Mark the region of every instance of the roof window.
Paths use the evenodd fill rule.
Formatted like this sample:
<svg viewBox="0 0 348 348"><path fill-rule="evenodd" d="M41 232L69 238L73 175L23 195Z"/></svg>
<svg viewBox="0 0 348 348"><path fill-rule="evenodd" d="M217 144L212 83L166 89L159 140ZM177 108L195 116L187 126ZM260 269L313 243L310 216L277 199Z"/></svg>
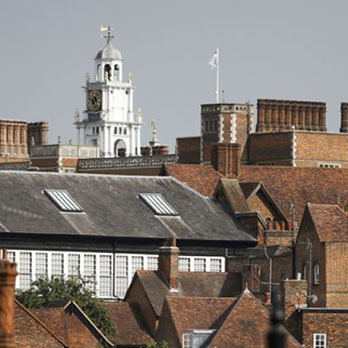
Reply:
<svg viewBox="0 0 348 348"><path fill-rule="evenodd" d="M68 191L64 190L49 189L45 189L44 192L53 203L58 207L60 211L65 212L82 212L83 208L72 198Z"/></svg>
<svg viewBox="0 0 348 348"><path fill-rule="evenodd" d="M175 210L164 198L161 194L157 193L140 193L139 196L149 207L156 215L164 215L175 216L179 214L175 211Z"/></svg>

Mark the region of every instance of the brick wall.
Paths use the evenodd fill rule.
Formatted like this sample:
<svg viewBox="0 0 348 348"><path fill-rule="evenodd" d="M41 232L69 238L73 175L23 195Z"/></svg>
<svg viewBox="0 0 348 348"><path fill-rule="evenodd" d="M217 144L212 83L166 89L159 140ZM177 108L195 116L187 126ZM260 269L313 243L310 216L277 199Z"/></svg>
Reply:
<svg viewBox="0 0 348 348"><path fill-rule="evenodd" d="M160 323L158 327L158 330L156 334L156 341L160 343L161 342L166 341L168 344L170 348L181 348L181 343L178 339L178 337L172 318L169 307L166 301L165 302L162 311Z"/></svg>
<svg viewBox="0 0 348 348"><path fill-rule="evenodd" d="M301 132L296 132L296 166L301 167L318 167L319 163L324 162L340 163L343 168L348 168L348 154L347 150L348 146L348 134L319 133Z"/></svg>
<svg viewBox="0 0 348 348"><path fill-rule="evenodd" d="M248 129L249 125L248 116L247 114L237 114L236 117L236 142L240 144L241 146L241 157L242 163L247 163L248 159L248 149L247 145L248 135L249 134Z"/></svg>
<svg viewBox="0 0 348 348"><path fill-rule="evenodd" d="M280 217L279 215L271 204L269 200L265 195L264 193L259 190L257 193L248 199L248 205L251 211L257 211L262 216L265 221L268 217L272 222L274 219L280 221Z"/></svg>
<svg viewBox="0 0 348 348"><path fill-rule="evenodd" d="M292 165L292 146L293 132L283 132L279 133L256 133L250 134L249 139L249 164L267 164L288 165Z"/></svg>
<svg viewBox="0 0 348 348"><path fill-rule="evenodd" d="M145 294L145 292L138 278L136 278L131 286L127 295L126 301L131 303L133 302L138 304L142 313L143 317L146 318L146 321L153 338L156 332L158 323L158 319L155 314L148 299Z"/></svg>
<svg viewBox="0 0 348 348"><path fill-rule="evenodd" d="M304 311L302 314L302 335L303 339L302 343L305 348L313 348L313 333L323 333L327 335L327 348L340 348L347 347L348 337L348 333L347 329L348 325L348 311L336 312L331 313L324 310L321 312L310 312Z"/></svg>
<svg viewBox="0 0 348 348"><path fill-rule="evenodd" d="M233 144L220 143L212 145L211 150L212 152L211 157L211 161L214 168L220 173L225 176L229 176L233 175L238 176L240 168L240 158L241 154L240 149L240 145L235 143Z"/></svg>
<svg viewBox="0 0 348 348"><path fill-rule="evenodd" d="M178 138L176 139L177 149L178 163L185 164L200 164L201 139L200 135L199 137L194 137Z"/></svg>
<svg viewBox="0 0 348 348"><path fill-rule="evenodd" d="M326 306L329 308L348 308L348 274L347 270L348 258L348 242L332 242L330 243L326 243L325 247L326 267L325 271L326 279Z"/></svg>
<svg viewBox="0 0 348 348"><path fill-rule="evenodd" d="M269 290L269 286L266 284L261 284L269 282L270 266L269 260L265 257L252 257L252 258L240 256L232 256L227 258L227 268L228 272L244 273L245 267L251 264L260 266L261 271L259 277L260 283L253 275L253 283L255 280L258 285L258 289L257 291L261 294L263 294ZM287 255L272 257L272 283L276 283L280 284L282 277L292 279L293 269L292 254ZM279 292L279 285L274 285L272 290Z"/></svg>
<svg viewBox="0 0 348 348"><path fill-rule="evenodd" d="M312 294L315 294L318 298L318 302L313 306L318 307L326 307L326 280L326 264L325 245L319 241L317 234L316 234L312 220L307 210L306 210L301 224L295 248L295 253L296 273L301 273L304 279L304 267L306 272L305 278L308 282ZM319 285L313 285L313 268L315 264L319 264ZM307 242L309 239L312 244L312 256L311 279L309 279L309 271L310 267L309 258L309 250Z"/></svg>

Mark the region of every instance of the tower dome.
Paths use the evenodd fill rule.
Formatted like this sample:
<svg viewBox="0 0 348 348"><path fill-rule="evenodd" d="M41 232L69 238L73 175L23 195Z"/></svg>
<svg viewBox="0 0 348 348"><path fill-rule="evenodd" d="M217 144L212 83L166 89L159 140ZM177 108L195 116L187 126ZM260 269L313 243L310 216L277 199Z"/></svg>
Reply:
<svg viewBox="0 0 348 348"><path fill-rule="evenodd" d="M122 60L122 56L120 52L112 45L110 41L109 41L104 48L97 53L96 58L98 60Z"/></svg>

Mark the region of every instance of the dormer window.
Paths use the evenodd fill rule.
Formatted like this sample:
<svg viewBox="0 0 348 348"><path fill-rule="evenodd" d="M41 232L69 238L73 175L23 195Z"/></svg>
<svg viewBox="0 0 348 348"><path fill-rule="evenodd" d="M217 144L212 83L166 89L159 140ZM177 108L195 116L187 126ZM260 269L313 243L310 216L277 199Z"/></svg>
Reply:
<svg viewBox="0 0 348 348"><path fill-rule="evenodd" d="M44 193L57 207L61 212L83 212L83 208L75 201L69 193L68 191L64 190L48 189L44 189Z"/></svg>
<svg viewBox="0 0 348 348"><path fill-rule="evenodd" d="M143 201L156 215L167 216L177 216L178 214L175 210L164 198L160 193L140 193L139 196Z"/></svg>
<svg viewBox="0 0 348 348"><path fill-rule="evenodd" d="M216 330L210 329L205 330L199 329L195 329L183 334L182 341L182 348L191 348L204 346L204 344L208 339L215 331Z"/></svg>

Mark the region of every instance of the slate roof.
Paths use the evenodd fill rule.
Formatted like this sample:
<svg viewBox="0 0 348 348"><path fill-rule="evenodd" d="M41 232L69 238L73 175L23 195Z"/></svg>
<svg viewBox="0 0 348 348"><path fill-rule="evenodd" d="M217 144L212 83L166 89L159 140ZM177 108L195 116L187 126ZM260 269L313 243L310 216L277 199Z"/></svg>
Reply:
<svg viewBox="0 0 348 348"><path fill-rule="evenodd" d="M248 232L247 228L239 224L232 216L228 214L216 199L205 197L191 189L174 178L168 177L149 177L79 174L42 173L5 171L0 173L0 224L2 230L19 233L101 236L110 237L166 238L176 236L177 239L235 241L241 241L254 242L255 240ZM84 213L61 213L57 207L51 202L43 192L44 189L56 189L67 190L73 198L84 209ZM179 217L155 216L152 210L138 197L138 193L160 193L165 199L178 213Z"/></svg>
<svg viewBox="0 0 348 348"><path fill-rule="evenodd" d="M338 205L318 204L310 204L310 202L307 206L317 233L321 242L339 242L348 241L348 215Z"/></svg>
<svg viewBox="0 0 348 348"><path fill-rule="evenodd" d="M123 346L129 346L133 345L146 346L151 340L147 326L145 321L142 315L139 307L136 303L118 302L103 302L103 306L108 310L110 317L114 322L117 330L117 334L115 342L118 347Z"/></svg>
<svg viewBox="0 0 348 348"><path fill-rule="evenodd" d="M239 283L236 279L234 273L212 272L179 272L178 277L179 281L178 292L177 296L204 297L230 297L236 294L240 293ZM125 297L125 301L127 301L127 295L136 279L139 279L145 293L150 302L153 309L156 315L160 316L164 300L167 295L170 295L170 291L160 271L137 271Z"/></svg>
<svg viewBox="0 0 348 348"><path fill-rule="evenodd" d="M215 189L221 175L210 165L176 164L164 164L161 171L161 175L168 175L176 178L198 192L205 196L209 196L210 197L214 195Z"/></svg>
<svg viewBox="0 0 348 348"><path fill-rule="evenodd" d="M348 169L303 168L289 167L246 166L242 166L238 179L241 183L246 182L262 182L276 203L290 222L292 219L292 210L290 206L290 202L294 203L296 210L296 221L300 223L307 202L321 204L335 204L339 201L343 203L348 202Z"/></svg>
<svg viewBox="0 0 348 348"><path fill-rule="evenodd" d="M243 192L246 199L248 199L254 192L259 186L259 183L255 182L251 182L247 183L240 183L240 186Z"/></svg>
<svg viewBox="0 0 348 348"><path fill-rule="evenodd" d="M227 200L230 207L235 213L240 212L250 212L250 209L248 205L247 201L239 184L237 179L233 179L221 178L217 186L216 191L223 189L225 199Z"/></svg>

